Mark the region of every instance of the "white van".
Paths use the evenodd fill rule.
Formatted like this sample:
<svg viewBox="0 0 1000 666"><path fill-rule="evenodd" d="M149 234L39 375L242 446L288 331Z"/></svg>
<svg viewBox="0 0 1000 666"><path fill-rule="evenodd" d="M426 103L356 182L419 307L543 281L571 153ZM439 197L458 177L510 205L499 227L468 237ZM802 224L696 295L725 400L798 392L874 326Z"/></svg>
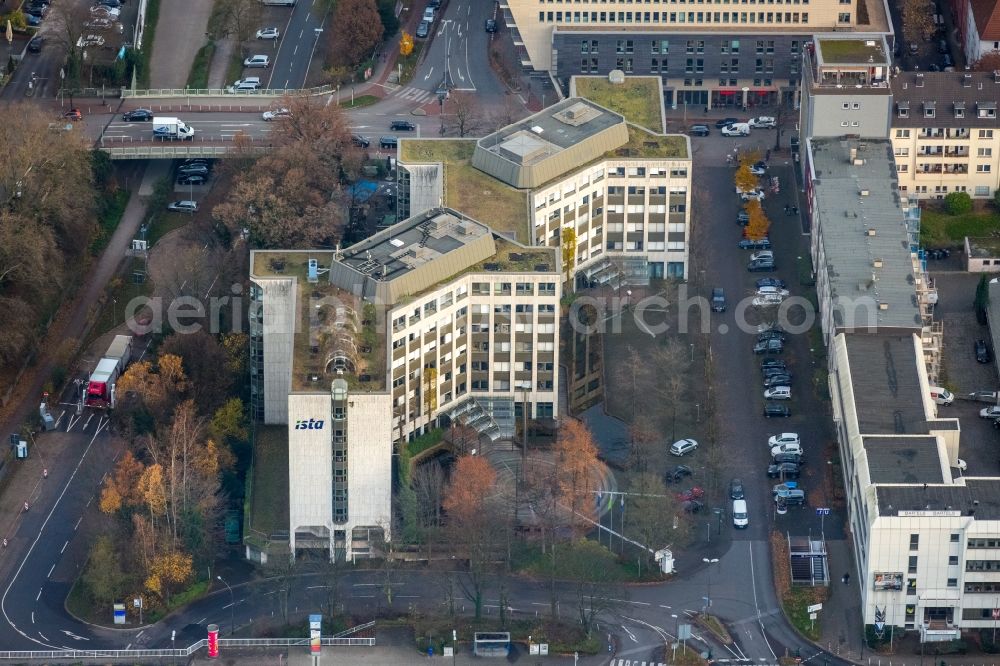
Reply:
<svg viewBox="0 0 1000 666"><path fill-rule="evenodd" d="M949 405L953 403L954 399L953 393L946 389L941 387L936 387L932 386L930 389L930 395L933 401L938 405Z"/></svg>
<svg viewBox="0 0 1000 666"><path fill-rule="evenodd" d="M745 529L748 527L749 523L747 504L745 499L737 499L732 501L732 516L734 528L739 529Z"/></svg>

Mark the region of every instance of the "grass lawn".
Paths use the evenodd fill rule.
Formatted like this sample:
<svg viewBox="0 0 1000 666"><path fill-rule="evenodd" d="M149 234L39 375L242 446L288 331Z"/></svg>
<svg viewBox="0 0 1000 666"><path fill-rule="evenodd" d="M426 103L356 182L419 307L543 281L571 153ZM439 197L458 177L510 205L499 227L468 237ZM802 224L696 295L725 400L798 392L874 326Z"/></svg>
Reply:
<svg viewBox="0 0 1000 666"><path fill-rule="evenodd" d="M208 79L211 60L215 50L215 45L214 41L210 41L199 49L192 63L187 82L188 88L200 89L204 89L208 87Z"/></svg>
<svg viewBox="0 0 1000 666"><path fill-rule="evenodd" d="M230 85L234 82L242 78L243 74L243 59L240 48L236 48L231 56L227 69L227 75L225 85Z"/></svg>
<svg viewBox="0 0 1000 666"><path fill-rule="evenodd" d="M818 641L821 636L820 620L818 619L814 622L810 620L807 607L814 604L822 603L828 596L828 588L822 587L793 587L783 595L782 604L786 615L798 631L811 641Z"/></svg>
<svg viewBox="0 0 1000 666"><path fill-rule="evenodd" d="M412 79L424 45L423 41L415 40L414 47L410 55L405 57L400 56L397 60L397 70L400 74L398 84L405 85Z"/></svg>
<svg viewBox="0 0 1000 666"><path fill-rule="evenodd" d="M148 279L141 284L135 284L133 280L133 271L144 269L142 259L133 256L121 277L112 280L108 293L108 298L89 336L89 340L93 340L116 327L124 322L126 305L134 298L152 296L155 287Z"/></svg>
<svg viewBox="0 0 1000 666"><path fill-rule="evenodd" d="M250 499L249 528L258 536L269 537L274 531L288 529L288 452L287 429L282 426L263 426L258 428L256 435Z"/></svg>
<svg viewBox="0 0 1000 666"><path fill-rule="evenodd" d="M412 457L438 444L443 440L444 430L439 427L407 443L407 448L410 456Z"/></svg>
<svg viewBox="0 0 1000 666"><path fill-rule="evenodd" d="M381 101L379 97L372 95L362 95L354 98L353 101L349 98L345 100L342 99L339 105L343 108L356 108L369 106Z"/></svg>
<svg viewBox="0 0 1000 666"><path fill-rule="evenodd" d="M187 213L169 212L163 212L155 215L147 234L148 247L152 247L159 240L168 233L189 223L192 219L192 215Z"/></svg>
<svg viewBox="0 0 1000 666"><path fill-rule="evenodd" d="M939 210L923 209L921 213L921 225L920 242L923 247L962 247L965 236L974 237L988 237L1000 233L1000 213L990 210L979 212L974 211L969 213L953 216Z"/></svg>
<svg viewBox="0 0 1000 666"><path fill-rule="evenodd" d="M129 192L121 188L113 195L105 197L100 203L99 218L99 230L91 243L91 254L96 256L105 249L120 221L129 199Z"/></svg>
<svg viewBox="0 0 1000 666"><path fill-rule="evenodd" d="M627 77L623 84L612 84L604 77L576 77L575 82L577 95L589 99L597 104L623 115L627 121L657 132L663 132L663 123L661 115L661 105L662 95L659 77Z"/></svg>
<svg viewBox="0 0 1000 666"><path fill-rule="evenodd" d="M500 232L514 233L518 241L530 244L526 193L512 188L480 171L470 164L475 146L475 139L405 139L400 142L399 158L401 162L413 164L430 163L443 163L445 167L445 205L460 211Z"/></svg>

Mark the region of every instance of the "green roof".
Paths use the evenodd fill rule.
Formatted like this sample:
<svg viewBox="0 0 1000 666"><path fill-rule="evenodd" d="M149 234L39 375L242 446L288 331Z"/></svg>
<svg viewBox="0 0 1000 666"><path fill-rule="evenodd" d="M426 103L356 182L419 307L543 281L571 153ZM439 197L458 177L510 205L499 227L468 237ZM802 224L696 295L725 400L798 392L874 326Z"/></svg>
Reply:
<svg viewBox="0 0 1000 666"><path fill-rule="evenodd" d="M654 134L634 125L629 125L629 142L622 146L606 154L605 158L619 157L684 159L688 158L687 141L684 135L670 135Z"/></svg>
<svg viewBox="0 0 1000 666"><path fill-rule="evenodd" d="M662 100L662 86L659 77L627 77L622 84L613 84L605 77L595 77L577 76L573 78L576 96L587 98L597 104L622 115L629 122L659 133L664 128L661 110Z"/></svg>
<svg viewBox="0 0 1000 666"><path fill-rule="evenodd" d="M822 58L823 64L868 64L871 56L873 64L884 65L888 64L886 55L881 48L882 39L842 39L825 37L817 40ZM867 45L870 42L874 42L874 46Z"/></svg>
<svg viewBox="0 0 1000 666"><path fill-rule="evenodd" d="M495 232L513 234L518 241L527 244L531 242L527 204L527 193L511 187L472 166L471 161L477 139L407 139L400 142L399 161L405 164L440 163L444 165L444 205L489 226Z"/></svg>

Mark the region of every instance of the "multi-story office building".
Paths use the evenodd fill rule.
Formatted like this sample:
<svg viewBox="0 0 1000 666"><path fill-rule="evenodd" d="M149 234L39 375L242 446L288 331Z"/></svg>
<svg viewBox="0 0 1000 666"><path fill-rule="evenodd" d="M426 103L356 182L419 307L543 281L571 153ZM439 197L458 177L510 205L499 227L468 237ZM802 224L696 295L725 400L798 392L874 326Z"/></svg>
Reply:
<svg viewBox="0 0 1000 666"><path fill-rule="evenodd" d="M801 50L813 34L833 31L891 33L883 0L780 0L776 3L757 0L741 4L725 0L703 3L658 0L644 4L600 0L583 4L576 0L505 0L501 3L523 66L550 73L564 81L577 74L606 74L615 68L629 74L661 76L666 103L705 106L741 106L793 101L798 83Z"/></svg>
<svg viewBox="0 0 1000 666"><path fill-rule="evenodd" d="M942 198L951 192L966 192L976 198L989 198L1000 186L1000 119L997 108L1000 97L1000 72L904 72L893 77L892 88L894 103L891 134L900 191L905 196L920 198Z"/></svg>
<svg viewBox="0 0 1000 666"><path fill-rule="evenodd" d="M891 98L889 82L891 61L887 43L883 35L873 34L862 35L824 34L817 36L805 51L804 56L800 126L803 137L857 136L884 139L889 133Z"/></svg>
<svg viewBox="0 0 1000 666"><path fill-rule="evenodd" d="M657 80L648 77L647 91L639 94L654 101L657 128L647 129L626 121L624 117L585 98L572 97L480 139L401 139L399 155L400 174L399 195L400 216L410 215L441 201L535 246L559 246L571 241L576 247L573 276L577 285L604 282L638 284L653 278L687 278L690 230L691 164L688 138L683 136L659 134L663 125Z"/></svg>
<svg viewBox="0 0 1000 666"><path fill-rule="evenodd" d="M258 306L251 318L253 412L266 423L287 424L289 445L289 534L291 550L326 549L331 557L362 558L388 534L391 520L391 459L394 443L453 420L463 422L492 438L512 437L515 417L554 418L558 393L558 312L561 289L558 252L554 249L526 247L451 209L429 209L342 251L254 251L251 258L252 295Z"/></svg>
<svg viewBox="0 0 1000 666"><path fill-rule="evenodd" d="M825 338L829 347L829 387L847 495L849 522L861 591L864 622L885 635L916 630L923 642L958 639L962 631L992 627L1000 578L995 553L1000 544L1000 478L976 474L981 461L961 457L959 419L941 417L930 393L941 334L929 308L935 295L916 253L920 214L908 199L900 195L889 141L841 137L807 140L805 157L813 234L812 251Z"/></svg>

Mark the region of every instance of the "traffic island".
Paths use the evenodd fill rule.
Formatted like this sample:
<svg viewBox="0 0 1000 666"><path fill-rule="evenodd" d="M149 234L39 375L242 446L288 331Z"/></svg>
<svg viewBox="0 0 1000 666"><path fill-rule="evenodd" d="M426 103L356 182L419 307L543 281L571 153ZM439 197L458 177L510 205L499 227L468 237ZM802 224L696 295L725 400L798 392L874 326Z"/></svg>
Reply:
<svg viewBox="0 0 1000 666"><path fill-rule="evenodd" d="M704 629L710 632L717 640L725 645L733 644L733 640L723 622L717 617L707 614L698 614L695 618L695 622Z"/></svg>

